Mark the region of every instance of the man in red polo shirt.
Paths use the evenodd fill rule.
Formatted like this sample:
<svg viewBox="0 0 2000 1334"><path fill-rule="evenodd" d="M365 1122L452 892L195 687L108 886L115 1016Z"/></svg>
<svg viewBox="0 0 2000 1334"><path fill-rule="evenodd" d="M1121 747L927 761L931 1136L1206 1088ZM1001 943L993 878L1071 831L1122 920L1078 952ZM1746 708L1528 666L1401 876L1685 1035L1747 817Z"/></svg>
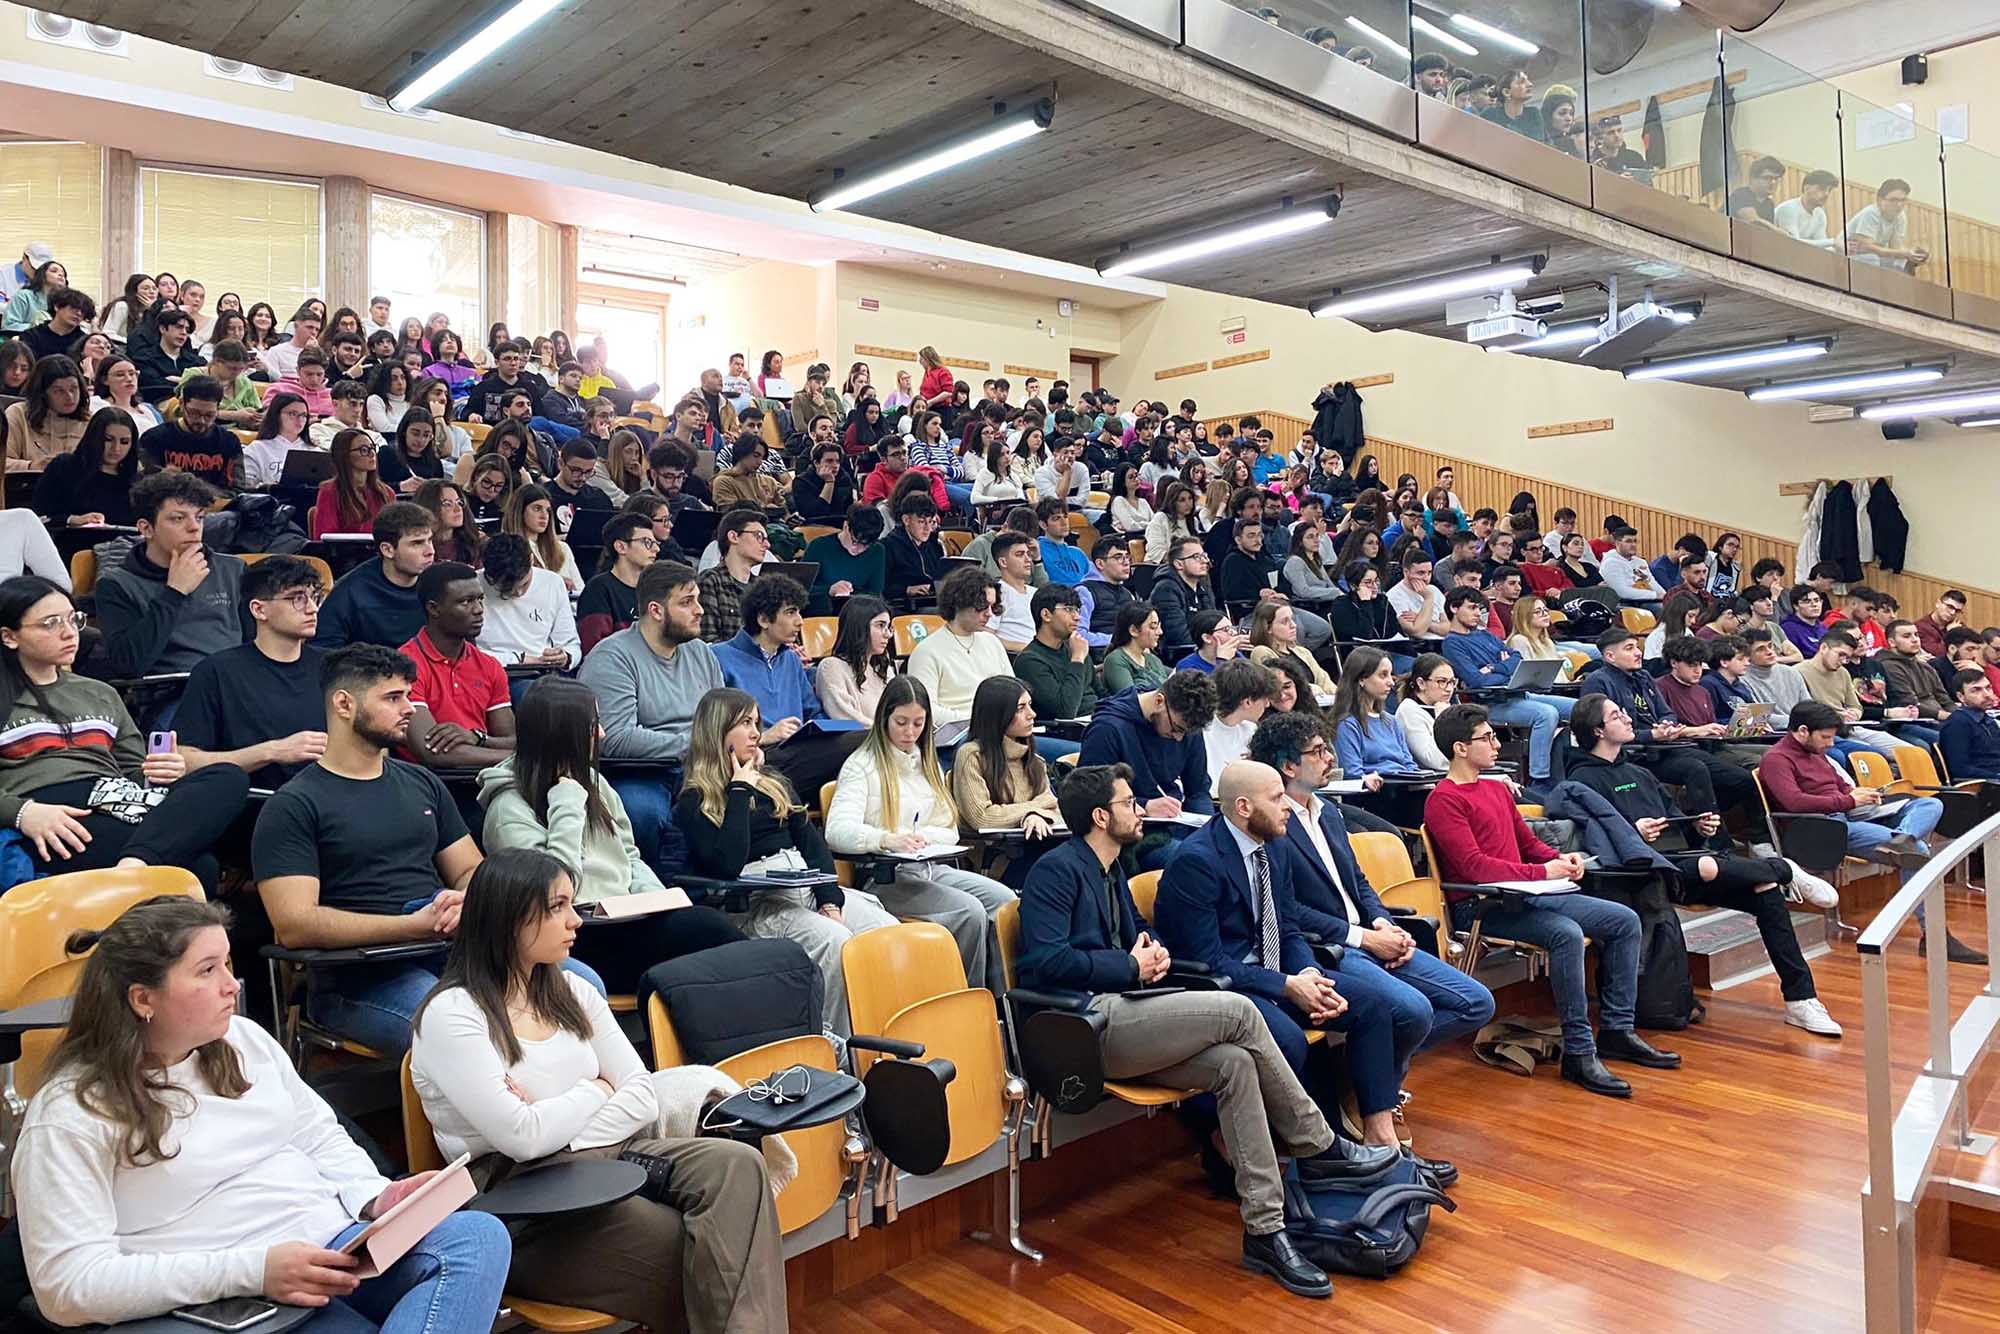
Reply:
<svg viewBox="0 0 2000 1334"><path fill-rule="evenodd" d="M457 562L435 562L422 573L416 585L417 598L425 613L425 627L399 650L417 665L417 678L412 689L413 713L403 754L427 768L468 769L500 763L515 752L515 726L506 671L499 661L475 646L484 621L484 586L473 567Z"/></svg>

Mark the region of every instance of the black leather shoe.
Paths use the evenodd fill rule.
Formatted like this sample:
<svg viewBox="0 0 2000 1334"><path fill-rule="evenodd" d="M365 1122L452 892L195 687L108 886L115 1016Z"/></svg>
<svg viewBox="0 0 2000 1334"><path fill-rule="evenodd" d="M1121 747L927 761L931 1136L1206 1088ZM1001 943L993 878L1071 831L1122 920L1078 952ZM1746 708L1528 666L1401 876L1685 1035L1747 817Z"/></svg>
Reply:
<svg viewBox="0 0 2000 1334"><path fill-rule="evenodd" d="M1579 1085L1588 1091L1610 1097L1629 1098L1633 1092L1629 1083L1609 1073L1595 1055L1563 1055L1560 1068L1562 1078Z"/></svg>
<svg viewBox="0 0 2000 1334"><path fill-rule="evenodd" d="M1447 1189L1456 1184L1459 1179L1459 1173L1454 1164L1447 1160L1426 1158L1412 1153L1412 1157L1416 1165L1442 1189Z"/></svg>
<svg viewBox="0 0 2000 1334"><path fill-rule="evenodd" d="M1346 1183L1377 1178L1395 1161L1400 1152L1399 1147L1391 1145L1371 1145L1350 1141L1338 1141L1334 1146L1319 1154L1295 1159L1295 1166L1301 1182L1305 1184Z"/></svg>
<svg viewBox="0 0 2000 1334"><path fill-rule="evenodd" d="M1656 1069L1678 1069L1682 1062L1679 1054L1656 1049L1632 1030L1610 1030L1600 1032L1597 1038L1597 1051L1600 1058L1621 1060Z"/></svg>
<svg viewBox="0 0 2000 1334"><path fill-rule="evenodd" d="M1199 1144L1200 1165L1211 1193L1218 1199L1234 1203L1240 1200L1236 1189L1234 1168L1215 1147L1210 1139L1203 1137Z"/></svg>
<svg viewBox="0 0 2000 1334"><path fill-rule="evenodd" d="M1987 953L1970 946L1948 932L1947 937L1947 958L1950 963L1985 964L1990 960ZM1924 958L1927 954L1927 938L1919 936L1919 955Z"/></svg>
<svg viewBox="0 0 2000 1334"><path fill-rule="evenodd" d="M1259 1236L1245 1232L1243 1240L1243 1265L1249 1270L1268 1275L1289 1292L1301 1296L1321 1299L1331 1297L1332 1285L1326 1273L1305 1258L1285 1231L1281 1230L1271 1234Z"/></svg>

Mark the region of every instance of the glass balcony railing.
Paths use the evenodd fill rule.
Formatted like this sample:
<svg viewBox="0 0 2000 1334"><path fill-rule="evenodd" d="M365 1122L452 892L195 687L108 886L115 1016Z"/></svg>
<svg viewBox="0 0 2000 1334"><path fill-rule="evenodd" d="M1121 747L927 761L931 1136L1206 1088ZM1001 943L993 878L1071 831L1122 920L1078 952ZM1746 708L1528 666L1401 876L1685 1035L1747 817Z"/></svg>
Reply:
<svg viewBox="0 0 2000 1334"><path fill-rule="evenodd" d="M1850 265L1850 285L1857 293L1950 316L1944 167L1941 138L1896 108L1881 107L1843 91L1840 95L1845 214L1844 241Z"/></svg>
<svg viewBox="0 0 2000 1334"><path fill-rule="evenodd" d="M1944 149L1947 190L1946 243L1950 284L1958 301L1954 313L1957 318L2000 330L2000 158L1962 142L1946 142Z"/></svg>
<svg viewBox="0 0 2000 1334"><path fill-rule="evenodd" d="M1837 89L1727 33L1721 47L1728 97L1719 163L1726 175L1726 191L1719 204L1732 223L1734 252L1754 261L1837 285L1845 285L1843 234L1849 210L1842 175L1843 150Z"/></svg>

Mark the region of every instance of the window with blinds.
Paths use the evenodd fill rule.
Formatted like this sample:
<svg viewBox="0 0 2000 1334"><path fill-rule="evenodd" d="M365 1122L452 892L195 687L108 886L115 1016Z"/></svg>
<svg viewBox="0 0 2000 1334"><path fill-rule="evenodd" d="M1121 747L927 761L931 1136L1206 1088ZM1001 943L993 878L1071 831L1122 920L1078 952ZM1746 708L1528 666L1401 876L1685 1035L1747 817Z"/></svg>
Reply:
<svg viewBox="0 0 2000 1334"><path fill-rule="evenodd" d="M323 291L321 190L318 183L248 175L204 172L165 166L142 166L139 173L141 264L147 273L171 272L181 280L196 279L205 285L210 312L223 292L236 292L247 309L259 300L271 303L282 323L307 298Z"/></svg>
<svg viewBox="0 0 2000 1334"><path fill-rule="evenodd" d="M0 232L1 264L12 266L30 241L46 241L65 268L72 286L92 296L100 305L118 292L106 289L102 272L103 202L103 153L98 146L69 142L0 141ZM114 289L121 286L124 275L120 275Z"/></svg>
<svg viewBox="0 0 2000 1334"><path fill-rule="evenodd" d="M483 316L484 224L482 216L374 191L370 199L370 293L389 296L399 319L409 313L427 321L433 312L445 313L453 330L462 332L467 348L483 347L487 338Z"/></svg>
<svg viewBox="0 0 2000 1334"><path fill-rule="evenodd" d="M560 240L557 228L530 217L509 214L508 225L509 284L506 317L511 332L530 339L559 327L560 275Z"/></svg>

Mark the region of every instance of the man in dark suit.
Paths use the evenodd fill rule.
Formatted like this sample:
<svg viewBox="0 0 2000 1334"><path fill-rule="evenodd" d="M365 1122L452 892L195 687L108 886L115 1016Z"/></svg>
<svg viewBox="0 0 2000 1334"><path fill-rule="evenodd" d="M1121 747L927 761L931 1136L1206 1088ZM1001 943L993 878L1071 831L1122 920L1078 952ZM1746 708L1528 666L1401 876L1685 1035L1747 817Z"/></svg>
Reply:
<svg viewBox="0 0 2000 1334"><path fill-rule="evenodd" d="M1279 1048L1295 1072L1303 1073L1307 1054L1306 1025L1334 1028L1347 1034L1347 1055L1365 1139L1372 1144L1395 1144L1399 1085L1391 1021L1386 1009L1359 1010L1337 991L1330 969L1322 970L1300 927L1292 888L1294 859L1285 839L1288 809L1282 777L1268 766L1244 759L1226 766L1217 784L1218 815L1179 844L1165 868L1155 911L1162 940L1182 956L1205 964L1252 1000L1264 1017Z"/></svg>
<svg viewBox="0 0 2000 1334"><path fill-rule="evenodd" d="M1293 870L1291 881L1300 927L1329 943L1347 946L1334 976L1353 1009L1385 1012L1390 1016L1398 1081L1405 1074L1414 1052L1478 1032L1495 1014L1493 994L1476 979L1422 949L1394 920L1355 861L1342 808L1315 795L1326 782L1333 755L1318 722L1296 712L1270 714L1260 723L1249 744L1248 757L1277 771L1284 779Z"/></svg>
<svg viewBox="0 0 2000 1334"><path fill-rule="evenodd" d="M1332 1288L1324 1272L1301 1255L1285 1231L1278 1152L1296 1156L1298 1171L1308 1181L1337 1173L1346 1162L1332 1129L1297 1080L1251 999L1228 990L1194 990L1139 999L1127 994L1166 978L1171 956L1150 935L1130 896L1119 854L1138 840L1144 827L1127 765L1082 765L1064 780L1057 800L1072 837L1036 861L1020 894L1020 985L1045 992L1091 992L1090 1007L1105 1018L1099 1039L1106 1078L1149 1081L1215 1093L1222 1138L1234 1164L1244 1227L1243 1262L1298 1295L1327 1297Z"/></svg>

